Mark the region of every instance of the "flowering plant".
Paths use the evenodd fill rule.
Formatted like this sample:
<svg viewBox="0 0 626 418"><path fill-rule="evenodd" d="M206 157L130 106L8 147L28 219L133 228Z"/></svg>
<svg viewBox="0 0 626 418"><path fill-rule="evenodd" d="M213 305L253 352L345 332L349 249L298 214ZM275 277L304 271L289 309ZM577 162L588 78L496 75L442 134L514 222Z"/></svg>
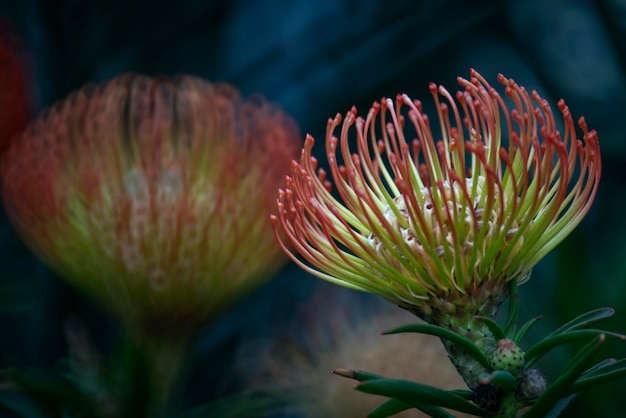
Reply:
<svg viewBox="0 0 626 418"><path fill-rule="evenodd" d="M534 265L568 235L589 211L597 190L601 171L600 150L596 131L588 129L584 117L577 120L583 135L578 139L574 119L563 99L558 104L564 129L560 132L550 105L534 91L530 93L510 79L500 75L497 80L504 86L504 98L475 70L469 80L458 78L462 90L453 97L444 87L431 84L430 89L437 107L438 121L433 124L422 110L422 104L404 95L374 103L365 118L358 117L356 108L327 121L326 148L331 178L312 155L314 139L308 135L299 163L294 161L284 189L279 190L276 214L271 217L278 240L294 262L311 274L345 287L377 294L428 322L394 330L430 333L441 337L453 362L471 390L466 393L434 392L425 386L412 386L352 371L338 370L341 375L369 381L358 388L394 398L382 411L392 411L412 406L443 416L435 404L482 416L515 416L522 407L534 405L527 414L542 414L575 387L584 369L571 366L571 381L561 383L562 392L547 388L542 374L529 368L539 353L573 339L609 335L598 331L580 334L574 331L610 314L602 309L564 327L525 354L519 347L520 340L535 320L516 331L517 303L514 297L516 286L527 280ZM501 329L493 319L506 298L510 297L508 325ZM612 376L623 374L623 362L616 368L602 370ZM581 353L591 353L598 342L594 339ZM339 138L333 133L341 125ZM388 416L380 412L372 416Z"/></svg>
<svg viewBox="0 0 626 418"><path fill-rule="evenodd" d="M282 173L301 146L295 122L279 107L258 96L244 100L232 85L210 83L190 75L171 78L124 74L102 84L85 86L43 113L10 146L2 159L2 197L9 220L27 245L58 274L114 313L124 324L140 363L147 363L144 380L149 392L147 416L162 416L172 386L189 343L203 326L270 277L288 260L276 243L266 216L273 204L272 192L281 183ZM99 387L103 382L82 382L83 387ZM93 390L100 397L104 390ZM131 369L124 361L120 367ZM99 376L100 380L115 380Z"/></svg>
<svg viewBox="0 0 626 418"><path fill-rule="evenodd" d="M147 333L184 333L197 328L276 271L287 260L273 240L272 232L260 208L274 204L268 192L278 185L282 176L281 171L297 153L299 145L296 125L283 111L259 98L243 100L231 85L210 83L190 76L168 79L126 74L102 84L84 87L40 116L8 151L3 162L3 196L5 208L17 232L38 255L65 278L119 315L131 327Z"/></svg>

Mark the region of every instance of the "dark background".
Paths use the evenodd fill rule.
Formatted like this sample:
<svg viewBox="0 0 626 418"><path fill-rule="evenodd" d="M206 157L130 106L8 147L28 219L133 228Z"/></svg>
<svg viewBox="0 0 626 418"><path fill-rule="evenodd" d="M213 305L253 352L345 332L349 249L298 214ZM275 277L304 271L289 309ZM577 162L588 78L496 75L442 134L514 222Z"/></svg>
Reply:
<svg viewBox="0 0 626 418"><path fill-rule="evenodd" d="M237 85L244 94L259 92L281 105L297 120L303 133L323 138L327 118L356 105L364 114L373 100L401 92L429 101L428 83L432 81L456 90L456 77L474 68L495 84L495 77L500 71L530 89L536 89L553 104L563 96L576 118L584 114L590 127L598 130L603 154L603 178L595 204L584 222L569 238L538 265L530 282L521 288L521 318L544 314L544 320L529 337L536 340L558 324L594 307L612 306L618 311L607 327L626 332L626 199L623 169L626 155L626 2L622 0L573 1L559 0L499 1L344 1L322 0L308 1L248 0L221 2L202 0L152 1L120 0L0 0L0 17L11 22L33 55L33 115L88 82L104 80L126 71L154 74L188 73ZM117 331L116 323L53 275L20 243L3 215L0 228L0 366L52 368L68 353L63 330L69 318L81 318L102 351L111 350ZM189 403L201 403L237 389L232 352L242 340L254 337L269 338L288 325L295 311L316 289L330 287L290 266L205 331L194 353L195 369L189 389ZM622 382L594 389L579 399L567 417L610 416L626 409L626 385ZM554 376L565 360L562 350L543 366ZM606 356L626 356L626 343L608 342Z"/></svg>

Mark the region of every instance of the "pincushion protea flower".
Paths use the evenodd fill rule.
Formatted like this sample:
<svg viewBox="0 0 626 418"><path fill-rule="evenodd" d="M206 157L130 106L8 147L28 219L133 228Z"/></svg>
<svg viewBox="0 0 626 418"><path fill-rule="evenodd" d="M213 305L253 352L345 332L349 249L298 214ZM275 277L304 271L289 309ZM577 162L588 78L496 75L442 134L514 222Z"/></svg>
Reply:
<svg viewBox="0 0 626 418"><path fill-rule="evenodd" d="M379 295L435 325L453 331L472 341L487 357L496 349L496 342L488 326L476 316L493 317L509 293L509 283L521 283L528 279L532 267L571 232L587 213L596 194L601 170L600 154L596 131L589 131L583 117L577 122L583 132L582 140L577 139L573 118L563 99L557 103L564 122L564 133L559 133L550 105L534 91L530 94L512 80L498 75L507 97L503 98L474 70L469 80L458 78L463 89L453 97L443 86L429 85L437 108L439 129L434 129L419 103L404 95L374 103L364 120L353 107L343 118L339 114L327 123L326 148L332 183L312 155L314 138L307 136L299 163L294 161L284 189L279 190L276 215L271 216L277 238L292 260L308 272L333 283ZM451 341L444 341L451 359L470 388L479 387L479 377L489 369ZM333 133L341 125L339 139ZM355 148L351 148L351 139L357 140Z"/></svg>
<svg viewBox="0 0 626 418"><path fill-rule="evenodd" d="M132 327L138 327L144 332L185 333L216 315L233 301L268 278L287 260L274 239L267 217L274 203L272 193L282 180L282 173L302 145L294 121L281 110L259 97L243 100L233 86L211 83L189 76L167 79L124 74L108 82L82 88L40 116L10 148L4 160L3 199L11 222L28 245L62 276L119 314Z"/></svg>
<svg viewBox="0 0 626 418"><path fill-rule="evenodd" d="M530 94L512 80L499 75L498 80L505 88L506 101L476 71L472 71L470 80L457 79L464 90L457 93L455 98L442 86L429 85L438 111L438 129L434 129L421 104L404 95L374 103L364 120L353 107L343 118L339 114L327 124L326 149L332 183L311 153L315 140L308 135L299 163L294 161L285 188L279 191L278 212L272 218L276 233L283 230L288 239L278 239L292 259L309 273L339 285L380 295L430 321L438 322L436 317L454 314L457 307L468 314L493 315L508 292L506 285L510 280L525 281L534 265L569 234L587 213L596 193L601 169L597 132L588 129L583 117L577 122L583 132L582 140L577 139L573 118L563 99L557 104L564 121L564 132L559 133L550 105L534 91ZM355 136L356 146L351 148L350 137ZM331 193L331 183L336 186L336 194ZM334 133L341 124L339 139ZM294 252L288 249L287 243L294 245Z"/></svg>

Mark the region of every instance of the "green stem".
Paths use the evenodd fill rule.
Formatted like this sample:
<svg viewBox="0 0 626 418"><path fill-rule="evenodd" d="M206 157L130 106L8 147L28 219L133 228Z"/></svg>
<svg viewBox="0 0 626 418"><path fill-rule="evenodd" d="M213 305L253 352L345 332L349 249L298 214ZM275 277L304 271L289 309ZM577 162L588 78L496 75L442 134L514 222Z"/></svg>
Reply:
<svg viewBox="0 0 626 418"><path fill-rule="evenodd" d="M519 411L525 406L517 401L515 397L515 392L511 392L504 395L501 402L502 408L502 412L495 418L517 418Z"/></svg>
<svg viewBox="0 0 626 418"><path fill-rule="evenodd" d="M159 339L147 339L143 338L140 343L139 349L144 358L147 376L146 374L147 399L148 403L147 408L147 417L164 418L171 415L173 404L172 394L180 375L182 363L188 346L187 341Z"/></svg>
<svg viewBox="0 0 626 418"><path fill-rule="evenodd" d="M489 358L496 346L496 340L484 322L478 320L465 318L465 321L458 317L449 320L448 327L452 330L463 335L472 340ZM479 381L479 377L483 374L492 372L491 370L484 367L482 363L477 360L466 351L448 341L444 341L444 345L449 354L451 360L469 387L474 390L480 385ZM516 399L515 390L511 390L500 395L498 410L499 411L495 418L516 418L520 409L525 405ZM478 402L480 406L485 407Z"/></svg>
<svg viewBox="0 0 626 418"><path fill-rule="evenodd" d="M496 346L496 341L488 327L483 322L474 319L456 317L458 318L450 318L441 325L471 340L488 358ZM484 365L465 350L446 340L443 342L451 361L470 389L475 389L479 384L479 377L484 374L491 372Z"/></svg>
<svg viewBox="0 0 626 418"><path fill-rule="evenodd" d="M180 386L181 374L185 357L192 339L188 336L148 333L138 327L128 327L127 353L128 353L122 387L126 387L118 394L124 399L121 417L126 418L164 418L174 416L175 401L177 397L174 389Z"/></svg>
<svg viewBox="0 0 626 418"><path fill-rule="evenodd" d="M510 296L515 297L515 283L508 284L502 281L483 281L480 287L464 294L433 296L427 305L418 307L412 306L400 306L409 310L429 323L449 330L470 340L489 359L497 347L497 340L489 326L495 324L480 318L494 318L503 302ZM477 405L496 414L496 418L512 418L517 417L518 412L524 405L516 399L515 389L500 389L493 385L480 383L482 376L491 374L493 370L482 362L469 350L448 339L441 338L451 361L474 395L473 400ZM507 328L513 328L517 314L515 301L512 301ZM496 333L501 339L505 332Z"/></svg>

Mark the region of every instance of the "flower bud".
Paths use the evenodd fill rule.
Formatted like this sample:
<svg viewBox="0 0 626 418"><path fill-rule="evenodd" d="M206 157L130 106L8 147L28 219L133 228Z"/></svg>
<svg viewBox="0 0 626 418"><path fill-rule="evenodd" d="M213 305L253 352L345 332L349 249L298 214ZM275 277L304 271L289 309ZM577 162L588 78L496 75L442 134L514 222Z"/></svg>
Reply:
<svg viewBox="0 0 626 418"><path fill-rule="evenodd" d="M546 376L540 369L530 369L523 372L518 382L516 393L516 399L523 401L531 401L536 399L544 393L548 385Z"/></svg>
<svg viewBox="0 0 626 418"><path fill-rule="evenodd" d="M514 375L518 374L524 366L524 353L519 346L517 346L511 339L501 339L497 341L497 345L490 358L491 367L495 370L500 370L507 371Z"/></svg>

